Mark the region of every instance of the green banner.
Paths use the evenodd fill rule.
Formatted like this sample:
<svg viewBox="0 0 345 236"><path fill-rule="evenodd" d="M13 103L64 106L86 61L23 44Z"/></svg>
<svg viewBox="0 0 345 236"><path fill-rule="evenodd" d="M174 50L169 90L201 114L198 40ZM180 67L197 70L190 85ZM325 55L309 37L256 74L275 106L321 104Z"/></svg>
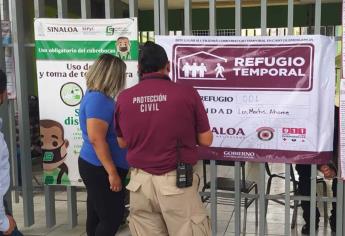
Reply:
<svg viewBox="0 0 345 236"><path fill-rule="evenodd" d="M62 60L94 60L98 58L100 54L110 53L117 56L124 60L138 60L138 41L130 41L130 43L124 47L120 47L117 45L117 41L56 41L36 40L36 59ZM117 49L121 48L121 50Z"/></svg>

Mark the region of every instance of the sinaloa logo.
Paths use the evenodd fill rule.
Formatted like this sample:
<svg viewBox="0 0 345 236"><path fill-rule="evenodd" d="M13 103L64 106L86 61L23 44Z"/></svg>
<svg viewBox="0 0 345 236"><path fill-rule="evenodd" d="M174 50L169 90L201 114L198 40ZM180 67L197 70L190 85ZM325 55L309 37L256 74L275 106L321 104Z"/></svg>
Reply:
<svg viewBox="0 0 345 236"><path fill-rule="evenodd" d="M218 127L220 128L216 127L213 127L212 130L213 133L217 135L230 135L241 136L245 136L244 130L241 128L230 128Z"/></svg>
<svg viewBox="0 0 345 236"><path fill-rule="evenodd" d="M115 28L111 26L107 26L106 29L106 34L107 36L112 35L114 35L115 31Z"/></svg>
<svg viewBox="0 0 345 236"><path fill-rule="evenodd" d="M240 151L224 151L224 157L229 157L234 158L238 157L239 158L253 158L255 157L255 153L254 152Z"/></svg>
<svg viewBox="0 0 345 236"><path fill-rule="evenodd" d="M78 31L77 27L73 27L59 26L49 26L51 27L47 27L47 31L50 32L60 33L60 32L64 33L67 32L69 33L78 32Z"/></svg>

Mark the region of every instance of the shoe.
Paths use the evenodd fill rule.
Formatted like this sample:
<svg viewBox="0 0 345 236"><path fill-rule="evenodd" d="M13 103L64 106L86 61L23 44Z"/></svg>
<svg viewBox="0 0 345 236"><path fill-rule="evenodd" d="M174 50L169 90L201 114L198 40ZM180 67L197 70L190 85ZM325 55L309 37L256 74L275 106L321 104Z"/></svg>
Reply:
<svg viewBox="0 0 345 236"><path fill-rule="evenodd" d="M310 233L310 226L306 224L304 225L303 226L301 232L303 235L309 235ZM317 231L319 227L317 224L315 227L315 231Z"/></svg>
<svg viewBox="0 0 345 236"><path fill-rule="evenodd" d="M335 233L336 231L336 223L335 216L332 215L329 219L329 222L332 233Z"/></svg>
<svg viewBox="0 0 345 236"><path fill-rule="evenodd" d="M129 210L130 209L126 208L125 207L124 216L122 220L121 225L127 225L127 219L129 215Z"/></svg>

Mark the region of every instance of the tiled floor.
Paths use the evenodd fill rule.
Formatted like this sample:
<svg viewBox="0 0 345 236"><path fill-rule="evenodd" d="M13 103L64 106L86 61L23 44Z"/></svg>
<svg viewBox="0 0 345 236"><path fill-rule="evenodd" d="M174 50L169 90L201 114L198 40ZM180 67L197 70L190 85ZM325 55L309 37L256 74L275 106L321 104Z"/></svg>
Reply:
<svg viewBox="0 0 345 236"><path fill-rule="evenodd" d="M85 193L78 193L78 226L70 230L67 225L67 210L66 193L62 192L58 192L56 195L56 226L50 229L45 228L45 219L44 196L40 194L36 194L34 199L35 207L35 225L28 228L23 227L22 204L14 204L14 214L19 227L26 236L46 235L49 236L77 236L86 235L85 230L85 222L86 216L85 201L86 197ZM284 235L284 213L285 207L271 201L269 203L267 215L267 235ZM218 205L218 210L217 215L218 219L217 228L217 235L222 236L226 236L235 235L235 222L234 206L222 205ZM258 235L258 229L255 224L255 211L254 204L251 205L248 210L246 235L250 236L254 235ZM302 235L299 233L304 222L301 215L301 211L299 208L296 228L291 230L291 235ZM257 166L254 164L247 167L247 176L251 179L257 179ZM323 222L323 217L320 218L320 227L317 235L331 235L329 226L324 227ZM232 167L222 168L218 168L218 175L229 177L233 175ZM272 189L272 193L282 192L284 185L283 181L273 182ZM123 226L120 230L117 235L122 236L129 236L131 235L127 226ZM284 165L273 165L273 171L280 171L284 169ZM323 213L322 208L320 208L321 215ZM209 211L211 206L207 205ZM292 216L292 209L289 215ZM243 211L241 215L243 216Z"/></svg>

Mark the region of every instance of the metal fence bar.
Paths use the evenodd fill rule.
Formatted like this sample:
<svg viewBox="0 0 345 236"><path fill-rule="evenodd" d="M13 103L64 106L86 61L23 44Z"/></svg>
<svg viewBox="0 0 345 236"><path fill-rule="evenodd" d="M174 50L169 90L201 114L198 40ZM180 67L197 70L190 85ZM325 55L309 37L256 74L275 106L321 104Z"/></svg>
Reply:
<svg viewBox="0 0 345 236"><path fill-rule="evenodd" d="M315 226L316 208L316 186L317 170L317 166L316 164L312 164L311 167L311 183L310 202L310 234L311 236L315 236Z"/></svg>
<svg viewBox="0 0 345 236"><path fill-rule="evenodd" d="M45 204L46 222L46 226L47 228L51 228L56 225L56 221L55 202L55 191L54 186L49 185L45 185L44 187L45 199Z"/></svg>
<svg viewBox="0 0 345 236"><path fill-rule="evenodd" d="M70 229L71 229L76 226L78 222L77 213L77 198L76 194L77 192L77 188L74 186L67 186L67 195L68 213L68 224Z"/></svg>
<svg viewBox="0 0 345 236"><path fill-rule="evenodd" d="M67 18L68 16L68 4L67 0L57 0L58 17L59 18Z"/></svg>
<svg viewBox="0 0 345 236"><path fill-rule="evenodd" d="M110 19L110 18L114 18L114 0L105 0L105 18Z"/></svg>
<svg viewBox="0 0 345 236"><path fill-rule="evenodd" d="M241 181L241 163L239 162L235 162L235 235L240 235L241 233L241 185L240 187Z"/></svg>
<svg viewBox="0 0 345 236"><path fill-rule="evenodd" d="M320 34L321 24L321 0L315 0L315 29L314 34Z"/></svg>
<svg viewBox="0 0 345 236"><path fill-rule="evenodd" d="M210 190L211 194L210 198L211 208L211 219L212 235L215 236L217 235L217 169L216 162L215 160L211 160L210 163Z"/></svg>
<svg viewBox="0 0 345 236"><path fill-rule="evenodd" d="M242 183L241 180L241 163L239 162L235 162L235 235L240 235L241 231L241 188L240 184ZM241 22L242 24L241 17L241 0L236 0L235 3L235 34L240 37L242 27ZM247 228L244 228L244 234L246 229Z"/></svg>
<svg viewBox="0 0 345 236"><path fill-rule="evenodd" d="M288 0L288 33L289 35L293 35L293 28L294 12L294 7L293 9L294 5L293 6L294 2L293 0L292 0Z"/></svg>
<svg viewBox="0 0 345 236"><path fill-rule="evenodd" d="M169 31L168 30L168 0L160 0L160 7L159 5L160 13L160 35L168 35Z"/></svg>
<svg viewBox="0 0 345 236"><path fill-rule="evenodd" d="M343 196L342 203L343 201L343 206L345 206L345 188L343 180L339 180L343 182ZM345 216L345 207L341 208L343 209L337 207L338 210L339 208L340 212L341 210L343 215L344 217ZM345 229L345 226L344 228L345 222L345 217L342 218L341 222L342 220L343 229L342 229L344 233ZM345 234L340 234L343 235Z"/></svg>
<svg viewBox="0 0 345 236"><path fill-rule="evenodd" d="M13 52L16 64L15 69L17 99L18 109L19 137L21 165L22 183L24 218L24 225L27 226L34 224L34 209L33 198L32 175L32 166L30 152L30 131L28 102L27 81L28 81L26 63L26 58L24 44L24 32L23 9L23 0L11 0L12 26L13 26L12 30Z"/></svg>
<svg viewBox="0 0 345 236"><path fill-rule="evenodd" d="M235 0L235 32L236 36L241 36L242 24L242 13L241 0Z"/></svg>
<svg viewBox="0 0 345 236"><path fill-rule="evenodd" d="M114 17L117 18L121 18L123 17L123 13L122 2L121 0L115 0L114 9Z"/></svg>
<svg viewBox="0 0 345 236"><path fill-rule="evenodd" d="M316 164L312 164L314 165L311 165L311 185L310 206L310 234L311 236L315 236L315 231L316 203L316 184L317 172L317 168ZM321 0L315 0L315 25L314 34L320 34L321 18Z"/></svg>
<svg viewBox="0 0 345 236"><path fill-rule="evenodd" d="M265 235L266 221L266 214L265 203L266 205L265 196L265 179L266 175L265 170L265 163L260 163L259 167L260 169L260 175L258 187L259 187L259 230L259 235L261 236Z"/></svg>
<svg viewBox="0 0 345 236"><path fill-rule="evenodd" d="M209 29L210 35L215 36L217 34L216 29L216 0L209 0Z"/></svg>
<svg viewBox="0 0 345 236"><path fill-rule="evenodd" d="M336 220L336 236L342 236L343 234L344 228L342 222L343 214L344 213L340 210L343 209L344 204L343 200L344 194L344 188L343 181L339 178L338 178L337 185L337 202ZM340 173L338 173L338 177L339 177L340 177ZM337 169L340 170L340 168ZM340 166L340 163L339 164Z"/></svg>
<svg viewBox="0 0 345 236"><path fill-rule="evenodd" d="M343 231L345 231L345 226L344 228L345 222L345 217L342 217ZM345 216L345 207L341 208L343 209L338 208L341 212L342 210L342 215ZM343 201L343 206L345 206L345 197L341 200ZM345 191L345 187L343 187L343 196L345 196ZM340 179L340 181L344 181L342 180ZM340 234L343 235L345 234Z"/></svg>
<svg viewBox="0 0 345 236"><path fill-rule="evenodd" d="M332 197L325 197L317 196L316 199L317 202L321 203L326 202L330 203L333 202L337 202L337 199ZM310 200L310 196L302 196L292 195L294 196L290 196L291 201L292 200L301 201L308 201ZM266 200L285 200L285 196L281 195L266 195ZM233 198L235 197L235 193L231 193L219 192L217 193L217 197L228 197ZM241 193L241 197L252 198L260 197L259 196L259 194L251 194ZM209 196L209 193L205 193L201 192L200 195L203 196Z"/></svg>
<svg viewBox="0 0 345 236"><path fill-rule="evenodd" d="M159 35L160 33L160 6L159 8L160 4L160 0L153 0L154 2L154 27L155 35Z"/></svg>
<svg viewBox="0 0 345 236"><path fill-rule="evenodd" d="M15 122L15 118L14 120L15 114L15 104L14 100L9 100L8 105L8 114L9 120L8 118L9 129L10 133L9 134L10 140L8 144L10 153L11 164L13 184L15 188L14 194L15 202L15 203L19 203L19 192L17 188L19 185L19 173L17 155L16 131Z"/></svg>
<svg viewBox="0 0 345 236"><path fill-rule="evenodd" d="M291 228L290 225L290 199L291 201L290 194L290 180L291 176L290 173L291 169L291 165L289 164L285 164L285 228L285 235L290 235ZM288 20L287 18L288 24L288 34L291 35L293 34L293 0L288 0Z"/></svg>
<svg viewBox="0 0 345 236"><path fill-rule="evenodd" d="M3 13L3 19L5 20L9 20L10 16L9 18L9 0L3 0L3 10L4 8Z"/></svg>
<svg viewBox="0 0 345 236"><path fill-rule="evenodd" d="M35 18L39 18L44 16L45 14L45 0L34 0Z"/></svg>
<svg viewBox="0 0 345 236"><path fill-rule="evenodd" d="M260 176L258 185L259 195L259 235L262 235L261 236L265 234L266 212L266 208L265 206L266 202L265 195L265 180L266 174L265 167L265 163L261 163L259 164L260 172ZM260 21L261 29L261 33L262 37L267 35L267 0L261 0L261 17Z"/></svg>
<svg viewBox="0 0 345 236"><path fill-rule="evenodd" d="M81 0L81 18L84 19L91 18L91 4L90 0Z"/></svg>
<svg viewBox="0 0 345 236"><path fill-rule="evenodd" d="M215 236L217 235L217 170L216 161L211 159L210 164L210 181L211 185L210 189L211 193L211 219L212 235ZM209 29L210 35L216 35L216 0L209 0Z"/></svg>
<svg viewBox="0 0 345 236"><path fill-rule="evenodd" d="M192 33L192 9L191 0L184 0L184 35L191 35Z"/></svg>
<svg viewBox="0 0 345 236"><path fill-rule="evenodd" d="M46 218L46 226L49 228L53 227L56 223L55 199L55 187L53 186L45 185L44 188L45 198ZM57 0L58 14L58 18L64 18L68 16L67 0ZM83 12L83 3L81 0L81 9Z"/></svg>
<svg viewBox="0 0 345 236"><path fill-rule="evenodd" d="M261 34L262 36L266 36L267 34L267 0L261 0Z"/></svg>
<svg viewBox="0 0 345 236"><path fill-rule="evenodd" d="M291 168L290 164L285 164L285 235L290 235L290 174Z"/></svg>
<svg viewBox="0 0 345 236"><path fill-rule="evenodd" d="M129 0L129 16L132 17L138 17L138 0Z"/></svg>
<svg viewBox="0 0 345 236"><path fill-rule="evenodd" d="M77 206L76 187L74 186L67 186L67 197L68 217L68 225L70 229L71 229L77 225ZM82 18L92 17L91 16L91 9L90 0L81 0L81 2ZM65 16L60 16L59 14L59 18L62 18L66 17L68 12L67 11L67 0L64 4L66 5L61 7L66 9ZM54 212L54 216L49 216L55 218L55 210ZM105 9L106 15L107 15L107 9ZM55 206L55 199L53 199L54 201L54 208ZM108 13L108 14L112 14L110 13L115 11L113 11L109 12ZM83 11L83 7L84 9L84 14ZM110 8L109 11L111 10Z"/></svg>

